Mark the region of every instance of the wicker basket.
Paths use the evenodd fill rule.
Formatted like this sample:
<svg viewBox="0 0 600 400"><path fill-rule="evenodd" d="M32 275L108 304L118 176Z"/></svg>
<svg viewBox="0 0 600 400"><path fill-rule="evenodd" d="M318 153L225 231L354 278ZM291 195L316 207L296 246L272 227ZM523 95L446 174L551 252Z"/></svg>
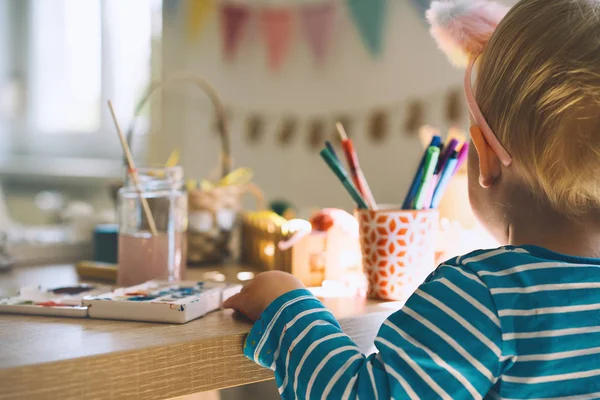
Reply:
<svg viewBox="0 0 600 400"><path fill-rule="evenodd" d="M242 197L247 193L251 193L257 200L257 208L264 208L264 198L261 191L254 185L250 184L242 185L216 186L210 190L195 189L188 193L188 210L189 214L187 256L188 262L194 264L219 263L228 259L231 253L230 248L231 237L242 207ZM221 178L225 177L231 172L232 162L230 150L230 137L226 113L222 103L217 93L211 85L203 79L192 74L179 74L151 86L136 108L136 116L155 92L169 85L180 83L190 83L200 88L209 98L214 106L217 124L217 128L221 143L219 163ZM134 119L128 131L128 141L131 142L136 120Z"/></svg>

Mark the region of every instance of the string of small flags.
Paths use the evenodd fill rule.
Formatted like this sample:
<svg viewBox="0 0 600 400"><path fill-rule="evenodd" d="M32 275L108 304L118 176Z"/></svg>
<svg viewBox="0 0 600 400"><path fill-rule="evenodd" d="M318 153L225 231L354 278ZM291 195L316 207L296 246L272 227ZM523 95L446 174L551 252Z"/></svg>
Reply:
<svg viewBox="0 0 600 400"><path fill-rule="evenodd" d="M257 1L235 2L228 0L164 0L164 6L167 13L181 12L185 17L187 40L194 41L200 38L204 29L213 16L217 16L222 40L222 54L226 61L233 62L240 48L246 40L251 26L256 26L267 50L268 64L271 70L278 71L284 63L296 35L300 33L311 50L316 64L322 66L326 64L338 18L345 16L354 23L366 48L374 58L381 56L385 48L385 33L388 21L389 9L394 0L323 0L318 2L302 0L279 2L261 0ZM419 15L423 15L432 0L411 0ZM251 24L252 19L258 23Z"/></svg>

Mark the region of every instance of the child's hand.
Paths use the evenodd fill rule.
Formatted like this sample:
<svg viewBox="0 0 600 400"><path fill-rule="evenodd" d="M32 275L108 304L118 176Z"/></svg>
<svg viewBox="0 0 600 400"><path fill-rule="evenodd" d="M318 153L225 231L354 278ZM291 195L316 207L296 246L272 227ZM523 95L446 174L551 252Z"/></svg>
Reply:
<svg viewBox="0 0 600 400"><path fill-rule="evenodd" d="M244 287L241 292L225 301L223 305L226 308L230 308L239 312L252 321L256 321L269 304L280 296L288 292L305 287L299 280L290 274L279 271L272 271L259 274L256 278Z"/></svg>

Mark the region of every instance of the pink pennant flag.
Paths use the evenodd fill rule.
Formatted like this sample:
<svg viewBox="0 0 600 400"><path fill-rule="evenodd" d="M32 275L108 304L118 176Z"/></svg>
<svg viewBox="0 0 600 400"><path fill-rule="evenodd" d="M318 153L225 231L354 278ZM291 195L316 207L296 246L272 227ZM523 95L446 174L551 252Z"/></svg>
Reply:
<svg viewBox="0 0 600 400"><path fill-rule="evenodd" d="M301 22L303 27L304 34L306 35L308 43L319 65L323 65L325 61L326 56L332 36L335 14L335 8L333 3L325 3L323 4L310 4L305 6L300 9Z"/></svg>
<svg viewBox="0 0 600 400"><path fill-rule="evenodd" d="M260 21L262 33L267 46L269 61L269 65L272 70L278 70L285 60L290 46L292 35L292 13L290 9L276 8L260 10Z"/></svg>
<svg viewBox="0 0 600 400"><path fill-rule="evenodd" d="M242 5L224 4L221 9L221 31L223 39L223 52L226 59L233 60L246 31L250 15L250 11L249 7Z"/></svg>

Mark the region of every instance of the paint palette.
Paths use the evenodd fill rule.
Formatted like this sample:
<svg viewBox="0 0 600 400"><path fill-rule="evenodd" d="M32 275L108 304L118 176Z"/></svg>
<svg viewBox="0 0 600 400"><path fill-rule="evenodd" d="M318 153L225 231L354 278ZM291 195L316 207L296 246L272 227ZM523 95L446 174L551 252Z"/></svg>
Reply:
<svg viewBox="0 0 600 400"><path fill-rule="evenodd" d="M143 284L131 287L117 289L113 291L107 286L91 286L87 285L50 289L43 289L39 287L31 287L21 288L17 296L0 298L0 313L39 315L122 320L173 323L182 324L201 317L208 313L219 309L224 301L241 290L242 285L211 282L178 282L150 281Z"/></svg>
<svg viewBox="0 0 600 400"><path fill-rule="evenodd" d="M77 285L50 289L45 289L38 286L21 288L16 296L6 297L0 298L0 313L6 313L36 315L60 316L71 317L88 317L87 308L82 305L82 299L87 295L98 295L106 292L111 287L105 286Z"/></svg>
<svg viewBox="0 0 600 400"><path fill-rule="evenodd" d="M143 284L126 288L121 288L107 294L83 297L82 305L88 307L88 313L90 318L128 320L173 323L184 323L198 318L221 307L222 302L240 291L243 286L223 283L203 282L180 282L150 281Z"/></svg>

